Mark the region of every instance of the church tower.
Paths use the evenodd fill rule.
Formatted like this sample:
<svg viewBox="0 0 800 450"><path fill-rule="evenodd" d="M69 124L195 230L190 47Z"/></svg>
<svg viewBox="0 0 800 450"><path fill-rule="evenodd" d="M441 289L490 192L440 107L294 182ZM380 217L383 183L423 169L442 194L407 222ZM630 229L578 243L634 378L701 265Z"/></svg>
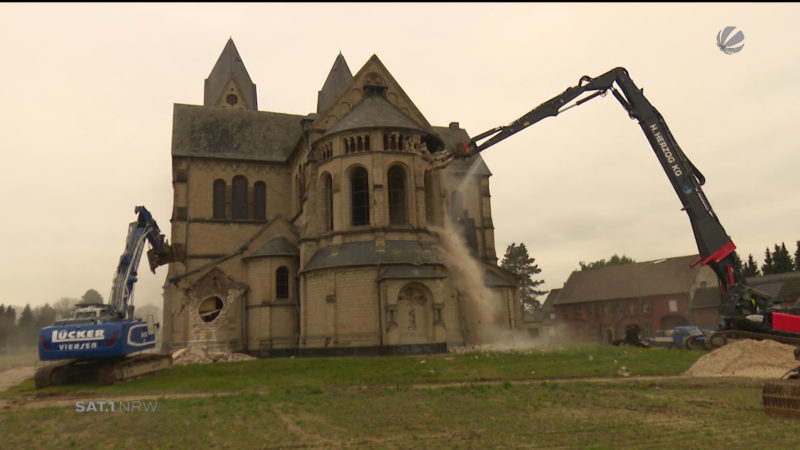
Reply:
<svg viewBox="0 0 800 450"><path fill-rule="evenodd" d="M204 96L204 106L209 106L238 109L258 110L256 86L252 81L247 71L232 39L229 39L205 83Z"/></svg>

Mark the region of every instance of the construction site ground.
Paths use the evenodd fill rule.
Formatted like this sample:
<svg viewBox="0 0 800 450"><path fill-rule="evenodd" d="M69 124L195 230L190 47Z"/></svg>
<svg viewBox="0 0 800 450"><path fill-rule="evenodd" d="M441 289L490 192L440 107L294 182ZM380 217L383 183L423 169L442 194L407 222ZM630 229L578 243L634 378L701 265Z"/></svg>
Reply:
<svg viewBox="0 0 800 450"><path fill-rule="evenodd" d="M486 448L509 447L538 448L669 448L789 448L795 444L800 421L764 415L761 403L761 387L773 376L768 372L730 375L758 358L763 366L766 353L774 352L773 369L795 363L781 360L783 347L748 349L733 345L711 352L621 348L603 346L523 352L466 351L440 355L382 358L289 358L176 366L171 372L121 385L98 387L84 385L35 391L30 380L17 383L27 369L1 372L0 381L13 384L0 397L0 432L10 447L78 446L87 448L154 447L313 448ZM115 411L85 411L88 404L115 404ZM149 403L151 410L125 411L134 402Z"/></svg>

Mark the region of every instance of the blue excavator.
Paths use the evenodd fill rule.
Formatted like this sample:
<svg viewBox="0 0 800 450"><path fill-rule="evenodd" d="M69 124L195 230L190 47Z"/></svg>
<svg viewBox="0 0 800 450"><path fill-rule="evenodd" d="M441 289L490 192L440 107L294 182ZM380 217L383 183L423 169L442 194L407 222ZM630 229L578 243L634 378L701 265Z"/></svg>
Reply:
<svg viewBox="0 0 800 450"><path fill-rule="evenodd" d="M151 271L174 260L173 251L150 213L144 206L137 206L134 211L138 216L137 220L129 224L128 234L124 251L119 260L115 274L108 304L83 303L76 305L73 317L59 320L39 331L38 344L39 360L48 363L37 369L34 378L36 388L75 382L96 382L100 384L111 384L130 380L168 369L172 366L171 354L140 352L154 348L157 324L150 318L143 320L134 316L133 294L139 264L146 242L151 245L147 255Z"/></svg>

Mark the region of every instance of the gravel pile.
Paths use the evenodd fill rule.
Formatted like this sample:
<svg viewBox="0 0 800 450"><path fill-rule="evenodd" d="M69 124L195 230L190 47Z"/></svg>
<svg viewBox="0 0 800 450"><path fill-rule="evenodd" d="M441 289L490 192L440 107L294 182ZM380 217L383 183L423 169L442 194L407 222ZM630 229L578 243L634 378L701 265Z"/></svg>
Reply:
<svg viewBox="0 0 800 450"><path fill-rule="evenodd" d="M236 361L251 360L255 358L246 354L232 352L228 351L212 350L201 347L191 347L189 348L176 351L173 355L173 364L199 364Z"/></svg>
<svg viewBox="0 0 800 450"><path fill-rule="evenodd" d="M794 346L770 340L759 341L750 339L744 339L731 342L700 357L692 367L685 372L685 376L702 377L728 376L757 378L780 378L789 370L800 365L798 361L794 359Z"/></svg>

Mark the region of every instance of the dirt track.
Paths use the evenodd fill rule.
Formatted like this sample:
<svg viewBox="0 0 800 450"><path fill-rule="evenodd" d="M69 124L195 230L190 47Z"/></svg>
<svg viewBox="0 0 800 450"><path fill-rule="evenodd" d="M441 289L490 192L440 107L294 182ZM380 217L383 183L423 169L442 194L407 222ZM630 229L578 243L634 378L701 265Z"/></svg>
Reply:
<svg viewBox="0 0 800 450"><path fill-rule="evenodd" d="M32 378L35 370L33 366L25 366L23 367L17 367L0 372L0 392L4 391L10 387L20 383L28 378Z"/></svg>

